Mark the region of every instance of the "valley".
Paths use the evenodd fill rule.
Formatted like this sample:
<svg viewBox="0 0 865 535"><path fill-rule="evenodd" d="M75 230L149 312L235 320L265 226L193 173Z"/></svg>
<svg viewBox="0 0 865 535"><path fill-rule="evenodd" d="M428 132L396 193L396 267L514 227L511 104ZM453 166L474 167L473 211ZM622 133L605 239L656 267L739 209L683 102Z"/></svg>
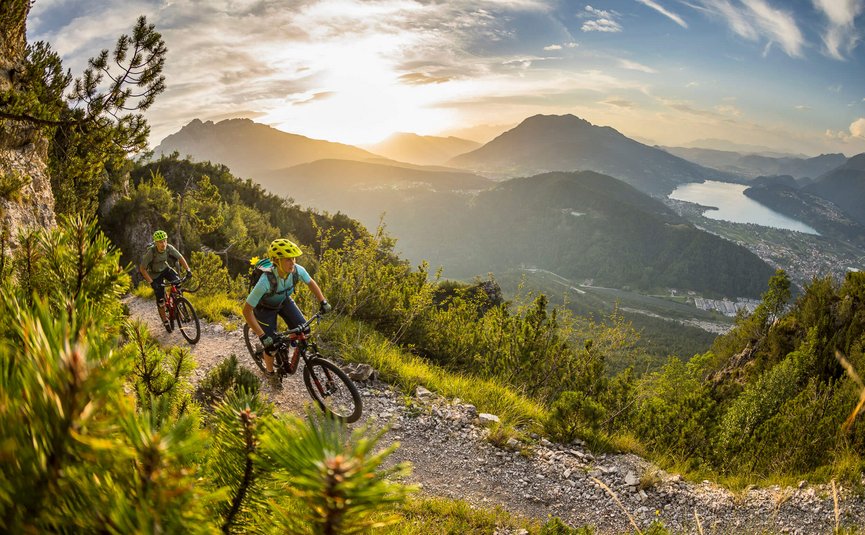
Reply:
<svg viewBox="0 0 865 535"><path fill-rule="evenodd" d="M831 276L837 280L842 280L848 271L865 269L865 250L854 245L834 238L752 224L737 223L705 217L703 213L706 207L680 201L670 201L668 205L699 228L747 248L775 268L784 269L795 283L801 288L815 277Z"/></svg>
<svg viewBox="0 0 865 535"><path fill-rule="evenodd" d="M849 174L861 167L854 158L849 165L838 155L804 158L654 148L632 140L608 127L597 126L572 115L555 116L535 115L481 147L458 139L401 134L377 146L352 153L352 147L289 135L250 121L194 122L163 141L156 152L176 151L204 159L215 158L212 147L220 147L219 160L276 194L321 211L346 214L372 230L381 224L396 241L395 251L415 265L425 261L451 279L468 281L491 272L507 296L516 295L520 286L547 294L552 302L564 303L577 314L604 317L616 311L641 332L639 345L658 362L671 353L685 359L707 350L715 336L730 329L736 301L749 300L752 310L775 269L784 269L798 289L815 277L843 278L848 270L865 268L865 251L845 237L856 234L859 224L844 217L834 204L805 193L797 197L810 208L792 212L761 197L766 185L813 183L808 177L822 172L851 192ZM767 205L779 215L776 220L793 228L816 228L820 235L722 220L723 215L710 206L719 199L707 199L698 204L667 197L677 187L713 180L720 190L737 189L728 196L728 210L741 210L740 200L764 211ZM774 170L788 172L788 177L753 177L757 172ZM254 151L245 151L249 139L255 140ZM843 174L828 172L840 162ZM715 161L722 170L702 166ZM203 138L212 149L202 152ZM743 183L753 187L743 196Z"/></svg>

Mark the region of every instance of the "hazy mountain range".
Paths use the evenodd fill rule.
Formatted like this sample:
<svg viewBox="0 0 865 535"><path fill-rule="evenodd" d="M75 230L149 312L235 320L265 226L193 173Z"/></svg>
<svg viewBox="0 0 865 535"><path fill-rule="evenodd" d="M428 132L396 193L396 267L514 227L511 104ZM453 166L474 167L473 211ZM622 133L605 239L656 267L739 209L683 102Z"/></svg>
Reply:
<svg viewBox="0 0 865 535"><path fill-rule="evenodd" d="M695 290L709 295L758 296L773 270L744 248L697 229L644 192L660 195L679 183L719 177L717 172L629 139L612 129L594 126L573 116L534 116L484 146L450 160L450 164L483 162L492 167L497 154L524 155L525 171L545 160L549 167L562 166L568 171L576 162L627 171L634 186L596 172L554 172L504 181L498 185L481 175L453 168L402 163L360 149L282 133L244 119L211 123L194 122L160 144L159 152L174 151L225 164L239 175L250 177L272 192L294 198L298 203L353 216L369 227L375 227L384 213L388 231L398 239L398 249L414 263L424 259L444 267L446 276L461 278L528 267L548 270L576 280L593 279L597 284L650 289L672 287ZM385 152L391 156L437 154L460 145L460 140L399 135Z"/></svg>
<svg viewBox="0 0 865 535"><path fill-rule="evenodd" d="M772 175L789 175L797 179L808 178L813 179L845 163L847 159L843 154L825 154L811 158L784 156L768 156L760 154L734 152L700 148L670 147L658 147L670 153L701 165L749 178Z"/></svg>
<svg viewBox="0 0 865 535"><path fill-rule="evenodd" d="M504 133L480 148L452 159L450 165L474 170L481 174L503 177L523 176L550 171L568 171L591 170L613 176L648 194L663 197L670 193L680 184L710 179L729 181L738 180L734 175L698 165L659 149L634 141L610 127L596 126L573 115L536 115L525 120L516 127Z"/></svg>
<svg viewBox="0 0 865 535"><path fill-rule="evenodd" d="M377 144L365 146L367 150L393 160L423 165L443 165L452 158L480 147L481 143L455 137L420 136L412 133L398 133Z"/></svg>

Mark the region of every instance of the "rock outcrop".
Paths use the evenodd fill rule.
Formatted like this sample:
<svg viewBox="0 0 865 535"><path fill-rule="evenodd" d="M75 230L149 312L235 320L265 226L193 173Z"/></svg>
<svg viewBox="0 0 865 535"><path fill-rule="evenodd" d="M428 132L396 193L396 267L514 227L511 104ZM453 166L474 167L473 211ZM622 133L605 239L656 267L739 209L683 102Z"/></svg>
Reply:
<svg viewBox="0 0 865 535"><path fill-rule="evenodd" d="M42 130L29 122L0 117L0 184L4 185L0 190L0 225L10 233L13 246L20 231L29 228L50 227L55 224L54 201L48 170L48 159L49 141ZM26 18L31 2L24 0L1 0L2 14L0 18L0 94L21 89L23 82L19 75L23 70L23 60L26 47ZM3 101L0 97L0 112Z"/></svg>

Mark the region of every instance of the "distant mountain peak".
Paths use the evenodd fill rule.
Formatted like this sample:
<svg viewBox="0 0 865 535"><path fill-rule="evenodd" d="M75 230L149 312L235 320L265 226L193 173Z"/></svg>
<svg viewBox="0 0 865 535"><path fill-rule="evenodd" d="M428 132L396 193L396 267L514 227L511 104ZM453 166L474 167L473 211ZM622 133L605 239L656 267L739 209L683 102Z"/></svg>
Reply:
<svg viewBox="0 0 865 535"><path fill-rule="evenodd" d="M617 178L646 193L658 196L665 196L681 183L702 181L708 179L733 179L726 173L705 168L631 139L609 126L597 126L572 114L560 115L533 115L478 149L453 158L448 164L501 178L538 174L550 171L571 171L592 170Z"/></svg>
<svg viewBox="0 0 865 535"><path fill-rule="evenodd" d="M177 132L166 137L153 151L157 154L169 154L176 151L182 155L191 155L196 161L209 161L225 164L237 175L245 177L255 176L259 172L284 168L299 164L327 158L361 160L378 157L377 155L350 145L309 138L301 135L288 133L247 118L232 118L217 122L194 119L184 126Z"/></svg>

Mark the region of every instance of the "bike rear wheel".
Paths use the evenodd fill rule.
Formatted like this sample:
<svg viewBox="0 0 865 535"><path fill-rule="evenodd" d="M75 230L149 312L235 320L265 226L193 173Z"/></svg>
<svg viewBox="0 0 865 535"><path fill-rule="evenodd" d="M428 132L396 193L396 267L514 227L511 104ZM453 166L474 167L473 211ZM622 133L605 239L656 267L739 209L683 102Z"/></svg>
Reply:
<svg viewBox="0 0 865 535"><path fill-rule="evenodd" d="M360 417L362 412L362 401L357 387L345 373L336 365L323 357L317 356L309 360L306 364L303 374L305 385L311 396L325 413L348 423L356 422Z"/></svg>
<svg viewBox="0 0 865 535"><path fill-rule="evenodd" d="M197 343L200 338L200 326L199 319L195 310L189 301L182 297L178 297L175 302L174 320L183 337L191 344Z"/></svg>

